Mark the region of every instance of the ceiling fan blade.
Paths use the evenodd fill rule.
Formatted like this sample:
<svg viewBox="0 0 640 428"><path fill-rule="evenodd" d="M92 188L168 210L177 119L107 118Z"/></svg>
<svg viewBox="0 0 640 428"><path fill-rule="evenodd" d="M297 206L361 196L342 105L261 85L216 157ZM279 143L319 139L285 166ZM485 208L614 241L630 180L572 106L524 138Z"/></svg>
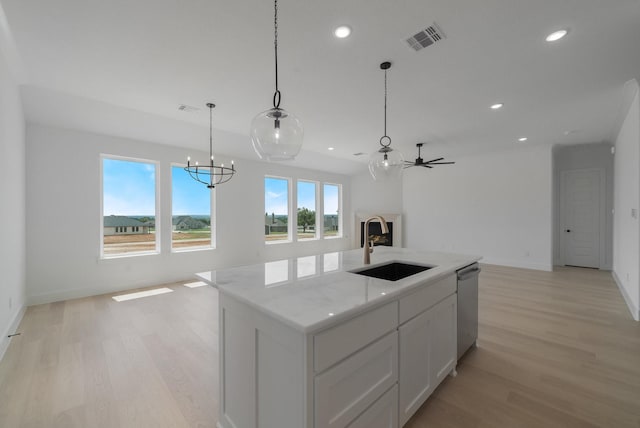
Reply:
<svg viewBox="0 0 640 428"><path fill-rule="evenodd" d="M429 169L433 168L433 167L426 164L422 164L421 166L423 166L427 168L431 168Z"/></svg>
<svg viewBox="0 0 640 428"><path fill-rule="evenodd" d="M428 163L437 162L444 159L445 158L440 157L442 158L438 158L430 160L424 163Z"/></svg>
<svg viewBox="0 0 640 428"><path fill-rule="evenodd" d="M440 165L455 164L455 162L437 162L433 163L429 163L429 165Z"/></svg>

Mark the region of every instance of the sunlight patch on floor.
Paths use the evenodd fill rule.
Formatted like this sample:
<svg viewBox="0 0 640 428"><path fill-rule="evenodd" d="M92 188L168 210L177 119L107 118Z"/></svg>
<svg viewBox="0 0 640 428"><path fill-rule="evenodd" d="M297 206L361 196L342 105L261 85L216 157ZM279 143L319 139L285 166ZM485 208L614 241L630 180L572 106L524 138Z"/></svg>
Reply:
<svg viewBox="0 0 640 428"><path fill-rule="evenodd" d="M205 282L201 281L195 281L197 282L193 282L182 284L186 287L191 288L195 288L208 285Z"/></svg>
<svg viewBox="0 0 640 428"><path fill-rule="evenodd" d="M173 290L165 287L160 288L137 292L115 296L111 297L116 301L119 302L141 298L146 297L168 293L173 292Z"/></svg>

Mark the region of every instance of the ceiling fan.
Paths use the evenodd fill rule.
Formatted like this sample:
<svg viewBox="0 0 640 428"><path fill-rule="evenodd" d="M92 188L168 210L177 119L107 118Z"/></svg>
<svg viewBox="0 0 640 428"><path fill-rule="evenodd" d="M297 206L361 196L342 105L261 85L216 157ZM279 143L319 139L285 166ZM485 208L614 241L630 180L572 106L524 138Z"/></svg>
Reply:
<svg viewBox="0 0 640 428"><path fill-rule="evenodd" d="M405 161L404 169L411 167L418 166L422 166L428 168L433 168L433 165L440 165L455 164L455 162L440 162L445 158L438 158L430 160L425 162L421 157L421 148L424 143L417 143L416 145L418 149L418 157L413 161Z"/></svg>

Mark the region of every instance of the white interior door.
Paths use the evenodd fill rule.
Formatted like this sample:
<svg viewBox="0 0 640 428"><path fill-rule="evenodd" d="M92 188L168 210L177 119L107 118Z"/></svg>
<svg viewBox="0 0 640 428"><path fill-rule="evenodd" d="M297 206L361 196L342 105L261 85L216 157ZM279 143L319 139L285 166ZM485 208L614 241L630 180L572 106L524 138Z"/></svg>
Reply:
<svg viewBox="0 0 640 428"><path fill-rule="evenodd" d="M562 221L561 240L563 255L563 263L566 265L596 268L600 268L601 226L601 211L604 200L602 193L604 177L603 171L599 169L568 170L562 172L561 193L561 215Z"/></svg>

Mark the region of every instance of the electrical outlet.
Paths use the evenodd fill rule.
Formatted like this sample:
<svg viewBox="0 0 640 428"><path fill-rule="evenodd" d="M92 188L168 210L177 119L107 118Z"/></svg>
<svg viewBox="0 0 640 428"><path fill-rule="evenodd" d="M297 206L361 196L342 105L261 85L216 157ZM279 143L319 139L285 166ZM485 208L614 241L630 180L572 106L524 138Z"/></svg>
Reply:
<svg viewBox="0 0 640 428"><path fill-rule="evenodd" d="M638 217L638 210L634 208L632 208L631 211L631 217L635 219L639 218Z"/></svg>

